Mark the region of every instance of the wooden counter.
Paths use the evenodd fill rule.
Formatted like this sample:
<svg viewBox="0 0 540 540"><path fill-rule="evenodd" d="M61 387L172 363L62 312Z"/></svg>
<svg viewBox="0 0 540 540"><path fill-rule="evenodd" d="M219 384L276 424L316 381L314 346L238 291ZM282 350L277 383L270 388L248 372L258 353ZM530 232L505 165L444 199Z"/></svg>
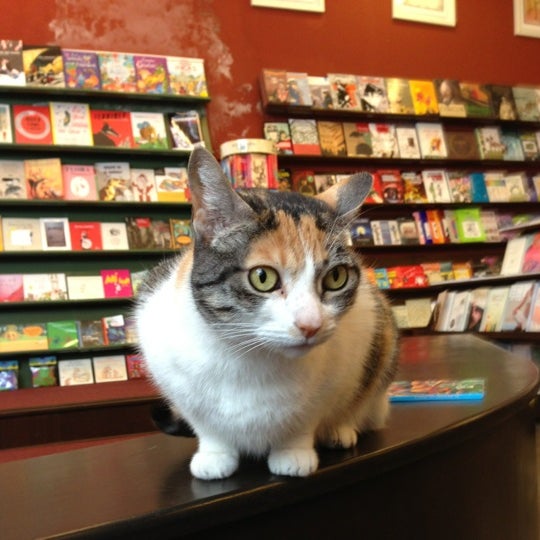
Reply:
<svg viewBox="0 0 540 540"><path fill-rule="evenodd" d="M0 536L3 540L41 538L148 538L297 539L339 538L390 539L537 540L537 526L534 400L537 392L537 371L534 365L474 336L451 336L403 338L399 377L412 379L485 377L486 397L480 402L394 403L388 428L362 437L356 449L344 451L321 451L321 469L304 480L271 476L264 462L244 461L238 473L229 480L206 482L192 478L187 467L197 441L158 434L52 455L0 464Z"/></svg>

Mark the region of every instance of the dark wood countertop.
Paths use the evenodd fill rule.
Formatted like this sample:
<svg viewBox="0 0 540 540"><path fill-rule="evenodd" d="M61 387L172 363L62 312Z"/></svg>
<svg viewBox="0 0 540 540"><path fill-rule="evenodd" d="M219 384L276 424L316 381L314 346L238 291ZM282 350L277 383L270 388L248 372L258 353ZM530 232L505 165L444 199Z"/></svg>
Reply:
<svg viewBox="0 0 540 540"><path fill-rule="evenodd" d="M182 537L239 520L252 519L260 514L366 482L475 437L478 433L494 431L507 418L529 408L537 392L538 372L533 363L515 356L481 339L468 335L402 338L399 378L416 379L482 377L486 379L486 397L479 402L422 402L393 404L388 428L363 436L354 450L336 451L320 450L320 470L304 480L271 476L264 462L244 461L237 474L227 480L206 482L191 478L188 465L196 446L195 439L170 437L161 433L69 452L0 464L0 535L3 539L58 538L155 538Z"/></svg>

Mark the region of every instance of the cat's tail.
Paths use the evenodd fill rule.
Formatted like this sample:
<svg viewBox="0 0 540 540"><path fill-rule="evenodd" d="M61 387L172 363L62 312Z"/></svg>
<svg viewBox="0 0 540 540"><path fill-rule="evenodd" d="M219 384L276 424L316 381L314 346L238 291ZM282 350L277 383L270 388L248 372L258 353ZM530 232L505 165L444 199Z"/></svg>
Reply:
<svg viewBox="0 0 540 540"><path fill-rule="evenodd" d="M187 422L180 416L174 413L168 404L162 402L156 405L154 405L151 411L151 417L156 427L166 434L174 436L191 437L197 436Z"/></svg>

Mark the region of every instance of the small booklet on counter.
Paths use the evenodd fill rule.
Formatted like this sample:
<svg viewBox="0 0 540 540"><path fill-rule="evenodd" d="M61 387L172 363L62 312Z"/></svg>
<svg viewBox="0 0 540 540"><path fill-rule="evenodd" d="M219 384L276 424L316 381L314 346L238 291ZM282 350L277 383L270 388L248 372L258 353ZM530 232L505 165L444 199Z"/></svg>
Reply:
<svg viewBox="0 0 540 540"><path fill-rule="evenodd" d="M391 384L389 388L389 398L391 402L418 401L471 400L480 400L484 398L485 392L485 379L479 378L453 380L449 379L396 381Z"/></svg>

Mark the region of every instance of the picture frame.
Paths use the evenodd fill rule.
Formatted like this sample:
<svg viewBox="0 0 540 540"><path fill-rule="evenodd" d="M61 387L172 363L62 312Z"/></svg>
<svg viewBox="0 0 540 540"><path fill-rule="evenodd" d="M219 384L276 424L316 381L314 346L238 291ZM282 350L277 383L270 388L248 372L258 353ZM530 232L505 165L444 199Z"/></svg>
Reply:
<svg viewBox="0 0 540 540"><path fill-rule="evenodd" d="M456 26L456 7L455 0L392 0L392 17L396 19L447 26Z"/></svg>
<svg viewBox="0 0 540 540"><path fill-rule="evenodd" d="M540 38L540 5L535 7L536 2L529 0L513 0L514 22L514 35L529 37Z"/></svg>
<svg viewBox="0 0 540 540"><path fill-rule="evenodd" d="M280 9L286 9L300 11L320 12L321 13L325 12L325 0L251 0L251 6L258 7L264 7Z"/></svg>

